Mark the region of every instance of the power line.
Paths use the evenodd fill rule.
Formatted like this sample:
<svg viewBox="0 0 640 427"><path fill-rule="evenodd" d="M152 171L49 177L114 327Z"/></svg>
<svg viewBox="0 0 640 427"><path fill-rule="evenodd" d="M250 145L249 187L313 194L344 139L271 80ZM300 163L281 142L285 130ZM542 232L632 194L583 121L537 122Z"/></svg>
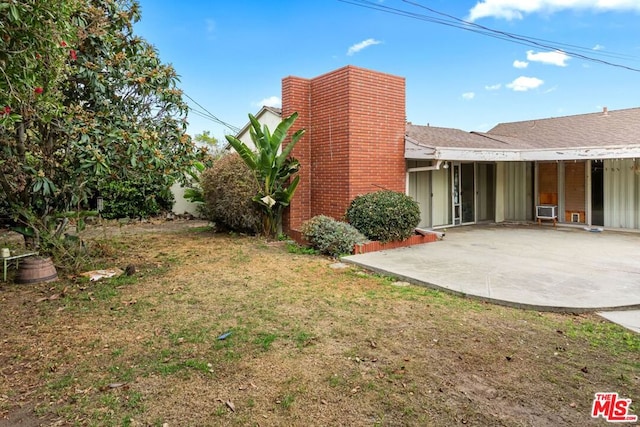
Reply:
<svg viewBox="0 0 640 427"><path fill-rule="evenodd" d="M226 122L220 119L214 115L203 106L190 96L187 93L183 92L184 95L204 111L199 111L192 107L189 107L190 111L203 118L208 119L214 122L222 125L233 131L236 135L241 129Z"/></svg>
<svg viewBox="0 0 640 427"><path fill-rule="evenodd" d="M640 71L640 69L634 69L623 65L610 63L599 59L558 48L557 45L563 46L573 49L589 52L593 52L593 48L583 47L576 45L561 43L538 38L530 37L493 29L485 26L460 19L451 15L433 9L416 2L408 0L401 0L405 3L421 8L438 15L444 16L464 25L470 25L493 34L503 35L507 38L516 40L521 42L528 43L536 47L541 47L551 49L560 50L568 55L578 57L582 59L598 62L613 66L620 67L636 71ZM607 56L611 57L633 59L633 56L611 52L602 52L599 56Z"/></svg>
<svg viewBox="0 0 640 427"><path fill-rule="evenodd" d="M191 114L193 114L197 116L208 120L212 122L220 124L219 122L213 119L208 115L207 114L200 111L191 107L188 107Z"/></svg>
<svg viewBox="0 0 640 427"><path fill-rule="evenodd" d="M226 127L230 129L234 133L232 134L236 134L240 131L235 131L235 127L231 126L232 127L223 124L216 120L215 120L209 115L198 110L193 108L193 107L188 106L189 111L191 115L194 115L214 123L221 124Z"/></svg>
<svg viewBox="0 0 640 427"><path fill-rule="evenodd" d="M569 56L578 58L588 61L625 69L631 71L640 72L640 69L618 63L612 62L579 52L594 52L591 48L546 40L493 29L485 26L464 20L428 7L416 2L408 0L401 0L405 3L428 11L436 16L419 13L401 9L366 0L338 0L338 1L360 7L376 10L387 13L464 30L518 44L536 48L544 48L559 51ZM599 52L595 55L620 59L636 59L633 56L611 52Z"/></svg>

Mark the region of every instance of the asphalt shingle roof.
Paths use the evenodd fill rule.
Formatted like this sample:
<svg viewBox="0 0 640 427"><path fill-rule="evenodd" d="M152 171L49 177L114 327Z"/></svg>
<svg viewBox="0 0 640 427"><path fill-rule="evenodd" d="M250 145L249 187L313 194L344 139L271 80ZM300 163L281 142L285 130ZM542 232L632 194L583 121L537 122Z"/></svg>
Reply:
<svg viewBox="0 0 640 427"><path fill-rule="evenodd" d="M640 146L640 108L620 110L524 121L499 124L487 132L468 132L456 129L415 125L408 123L406 127L406 136L416 143L429 147L499 150L554 149L618 146Z"/></svg>
<svg viewBox="0 0 640 427"><path fill-rule="evenodd" d="M640 145L640 107L621 110L577 115L499 124L486 133L500 139L504 137L514 138L540 148L598 147L609 146Z"/></svg>
<svg viewBox="0 0 640 427"><path fill-rule="evenodd" d="M416 125L409 123L406 126L406 136L421 145L437 148L437 147L479 149L507 149L511 148L508 143L487 137L482 134L463 131L458 129Z"/></svg>

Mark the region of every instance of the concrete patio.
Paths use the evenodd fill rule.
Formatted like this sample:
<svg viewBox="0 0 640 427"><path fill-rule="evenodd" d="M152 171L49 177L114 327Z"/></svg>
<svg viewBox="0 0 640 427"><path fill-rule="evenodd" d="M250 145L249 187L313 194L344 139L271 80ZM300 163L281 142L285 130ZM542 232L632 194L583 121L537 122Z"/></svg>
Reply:
<svg viewBox="0 0 640 427"><path fill-rule="evenodd" d="M640 234L608 231L594 232L576 228L529 225L485 225L449 229L442 241L404 248L343 257L343 261L359 265L367 269L394 276L406 281L502 304L543 311L598 312L604 317L640 333Z"/></svg>

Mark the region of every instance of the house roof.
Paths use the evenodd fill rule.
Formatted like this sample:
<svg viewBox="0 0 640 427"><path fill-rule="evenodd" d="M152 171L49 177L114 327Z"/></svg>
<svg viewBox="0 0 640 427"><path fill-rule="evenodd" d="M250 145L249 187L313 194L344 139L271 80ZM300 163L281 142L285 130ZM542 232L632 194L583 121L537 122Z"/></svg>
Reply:
<svg viewBox="0 0 640 427"><path fill-rule="evenodd" d="M268 106L262 106L260 110L253 116L260 121L260 117L267 112L269 112L281 118L282 112L281 108L272 107ZM238 138L245 133L246 133L251 126L251 121L244 125L236 135Z"/></svg>
<svg viewBox="0 0 640 427"><path fill-rule="evenodd" d="M259 122L265 113L269 112L277 117L281 117L282 113L281 108L272 107L268 106L262 106L261 108L254 116ZM249 121L239 130L235 136L240 139L249 129L251 126L251 122ZM231 146L228 142L223 149L226 150L230 150Z"/></svg>
<svg viewBox="0 0 640 427"><path fill-rule="evenodd" d="M271 112L278 116L281 116L282 114L282 109L280 108L268 106L263 106L263 109Z"/></svg>
<svg viewBox="0 0 640 427"><path fill-rule="evenodd" d="M476 132L469 132L458 129L415 125L407 123L405 136L415 142L425 146L435 148L440 147L478 149L493 149L516 148L525 143L511 137L511 141L497 139L485 134Z"/></svg>
<svg viewBox="0 0 640 427"><path fill-rule="evenodd" d="M640 108L633 108L629 109L609 111L605 109L601 112L560 117L499 124L486 133L498 138L503 137L517 138L539 147L560 148L589 146L594 147L625 145L640 145Z"/></svg>
<svg viewBox="0 0 640 427"><path fill-rule="evenodd" d="M406 124L405 159L436 159L445 160L494 161L504 160L517 161L585 159L622 158L640 157L640 108L628 109L578 115L499 124L487 132L467 132L455 129Z"/></svg>

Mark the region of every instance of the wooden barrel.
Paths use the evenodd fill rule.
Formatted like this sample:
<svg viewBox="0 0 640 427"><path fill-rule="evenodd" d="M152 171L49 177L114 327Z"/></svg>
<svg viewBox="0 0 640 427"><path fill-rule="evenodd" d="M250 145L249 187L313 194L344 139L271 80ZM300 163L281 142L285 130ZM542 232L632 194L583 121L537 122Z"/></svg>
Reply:
<svg viewBox="0 0 640 427"><path fill-rule="evenodd" d="M54 281L58 278L56 269L50 257L30 257L23 260L20 260L18 270L15 278L15 282L21 284L29 284L43 282L49 282Z"/></svg>

